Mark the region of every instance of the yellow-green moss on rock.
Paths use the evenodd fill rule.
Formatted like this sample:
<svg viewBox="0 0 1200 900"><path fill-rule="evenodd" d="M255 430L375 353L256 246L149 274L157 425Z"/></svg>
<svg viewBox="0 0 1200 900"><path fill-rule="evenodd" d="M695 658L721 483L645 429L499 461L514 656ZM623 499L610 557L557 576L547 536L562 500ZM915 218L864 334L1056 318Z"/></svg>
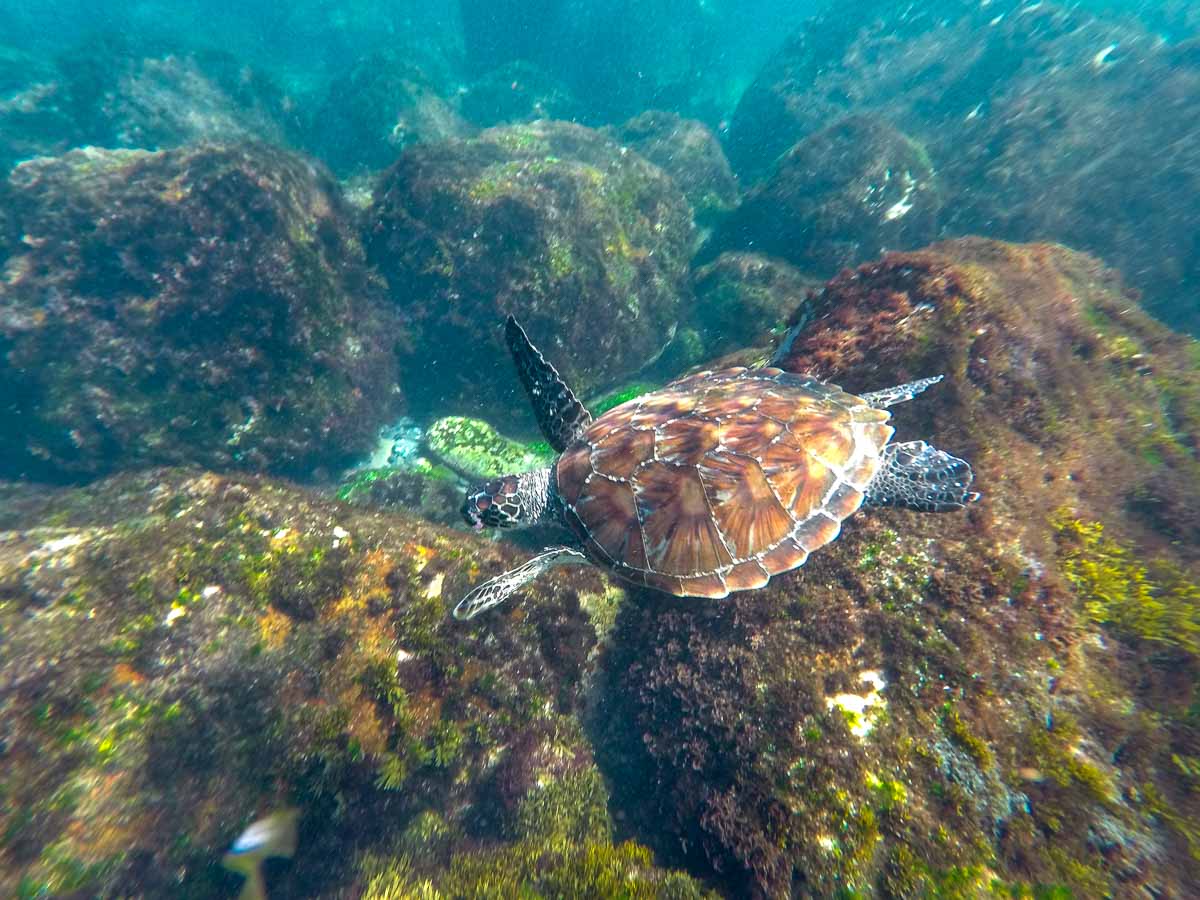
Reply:
<svg viewBox="0 0 1200 900"><path fill-rule="evenodd" d="M506 437L485 421L464 417L452 416L439 419L425 433L424 440L431 453L445 465L471 479L478 480L495 478L505 474L518 473L548 465L554 460L555 455L546 444L525 444Z"/></svg>
<svg viewBox="0 0 1200 900"><path fill-rule="evenodd" d="M486 573L512 564L502 549L401 515L359 510L270 481L167 470L111 479L88 489L30 491L5 511L0 532L0 677L7 686L0 716L5 741L0 812L0 893L40 896L68 893L203 896L235 892L238 878L216 864L244 825L272 809L291 805L301 809L301 853L278 875L277 891L290 896L319 893L351 879L356 853L388 847L423 810L437 812L453 833L469 808L506 806L489 777L498 756L510 770L559 775L553 765L523 758L543 751L519 740L530 733L554 735L547 759L580 761L509 814L516 834L608 836L603 792L574 717L579 708L596 637L580 606L532 599L516 618L494 617L481 627L465 627L448 616L449 606ZM582 570L540 583L538 590L596 593L601 582Z"/></svg>
<svg viewBox="0 0 1200 900"><path fill-rule="evenodd" d="M1190 581L1180 568L1165 560L1144 564L1137 559L1131 549L1106 536L1102 524L1073 518L1063 510L1055 517L1054 526L1059 536L1064 574L1081 596L1087 615L1098 623L1109 626L1128 637L1178 648L1200 658L1200 585Z"/></svg>

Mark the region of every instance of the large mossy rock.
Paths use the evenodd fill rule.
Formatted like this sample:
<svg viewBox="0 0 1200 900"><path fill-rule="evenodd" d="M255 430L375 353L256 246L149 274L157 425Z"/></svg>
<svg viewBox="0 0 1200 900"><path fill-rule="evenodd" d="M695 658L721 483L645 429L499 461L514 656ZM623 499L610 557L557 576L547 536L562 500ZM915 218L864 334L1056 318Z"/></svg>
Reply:
<svg viewBox="0 0 1200 900"><path fill-rule="evenodd" d="M719 142L711 130L702 122L662 110L651 110L633 118L612 130L614 137L672 176L691 205L698 225L710 226L737 206L740 194L739 187Z"/></svg>
<svg viewBox="0 0 1200 900"><path fill-rule="evenodd" d="M783 333L785 323L794 318L823 282L778 259L755 253L728 252L693 271L693 287L695 298L689 323L697 332L708 355L717 355L771 343L770 332Z"/></svg>
<svg viewBox="0 0 1200 900"><path fill-rule="evenodd" d="M476 139L409 148L382 179L368 215L367 256L387 277L392 295L412 329L412 346L405 363L412 402L420 411L459 412L502 424L526 405L508 365L500 326L506 313L516 314L535 342L581 394L618 384L643 367L672 337L684 303L692 230L690 210L678 188L661 170L590 129L566 123L543 121L487 130Z"/></svg>
<svg viewBox="0 0 1200 900"><path fill-rule="evenodd" d="M925 146L941 181L944 198L941 235L983 234L1014 241L1055 240L1101 256L1148 296L1147 306L1163 319L1197 333L1200 323L1194 301L1200 280L1192 223L1200 216L1200 122L1194 98L1200 93L1200 58L1193 39L1170 42L1133 18L1074 4L940 0L922 4L865 3L849 14L837 9L817 17L791 36L745 92L731 121L726 148L735 170L747 185L767 176L779 155L847 114L884 118Z"/></svg>
<svg viewBox="0 0 1200 900"><path fill-rule="evenodd" d="M780 257L808 272L830 278L842 268L874 258L887 249L914 249L936 239L942 198L931 160L922 145L879 118L853 115L799 141L777 163L769 177L751 191L733 214L723 221L700 255L706 261L722 251L753 251Z"/></svg>
<svg viewBox="0 0 1200 900"><path fill-rule="evenodd" d="M612 842L605 787L577 721L598 629L611 621L613 599L595 574L568 571L541 582L516 615L467 627L448 616L452 603L487 569L512 561L495 546L404 517L364 512L269 481L177 470L151 470L57 493L16 486L1 489L0 586L0 760L0 892L7 896L233 896L239 878L219 868L220 857L247 823L271 810L291 805L301 810L300 849L292 863L268 871L271 896L325 896L351 888L380 898L429 880L454 897L528 885L548 896L574 896L594 878L609 886L592 897L656 896L656 886L673 886L678 897L700 896L690 879L655 869L645 848Z"/></svg>
<svg viewBox="0 0 1200 900"><path fill-rule="evenodd" d="M314 114L307 143L315 153L340 175L383 169L394 162L404 147L417 143L465 137L473 130L441 94L436 83L417 66L397 54L378 53L361 60L330 85L326 99Z"/></svg>
<svg viewBox="0 0 1200 900"><path fill-rule="evenodd" d="M834 9L813 17L788 37L741 97L729 124L726 145L731 163L742 178L751 179L767 174L776 158L799 140L850 114L886 115L896 126L910 131L920 123L951 129L996 92L1004 90L1008 78L1023 66L1044 71L1054 59L1051 44L1090 19L1084 11L1071 14L1048 2L1033 10L1019 10L1019 0L1002 0L984 5L965 0L942 0L905 7L880 0L859 4L851 15Z"/></svg>
<svg viewBox="0 0 1200 900"><path fill-rule="evenodd" d="M11 175L4 191L9 241L0 251L7 277L0 284L0 472L77 477L138 465L191 462L217 468L239 467L297 472L365 450L398 399L392 320L330 175L303 158L263 145L209 145L154 153L89 149L21 164Z"/></svg>
<svg viewBox="0 0 1200 900"><path fill-rule="evenodd" d="M730 896L1036 896L1185 895L1200 876L1196 774L1200 760L1200 539L1195 512L1200 506L1200 348L1140 312L1115 274L1089 257L1059 247L966 240L886 258L833 280L816 299L825 309L795 336L783 364L862 391L942 372L946 381L894 412L898 440L925 438L972 461L983 500L964 511L938 515L868 509L848 522L839 540L764 589L716 602L686 602L635 592L621 609L611 641L599 758L606 773L621 773L614 798L637 834L677 862L721 880Z"/></svg>
<svg viewBox="0 0 1200 900"><path fill-rule="evenodd" d="M0 43L0 174L6 173L16 161L34 156L66 149L68 136L72 133L70 110L66 106L55 68L43 57Z"/></svg>
<svg viewBox="0 0 1200 900"><path fill-rule="evenodd" d="M1200 336L1200 265L1195 224L1200 215L1200 53L1195 40L1175 46L1161 43L1158 36L1114 28L1089 30L1087 47L1097 54L1080 64L1043 71L1024 71L1011 79L1007 92L992 103L990 114L967 120L951 152L939 152L946 183L954 185L953 201L943 223L949 234L983 233L1008 240L1052 239L1101 256L1145 295L1147 307L1166 322ZM1111 121L1122 123L1114 136L1103 125Z"/></svg>
<svg viewBox="0 0 1200 900"><path fill-rule="evenodd" d="M169 52L160 47L137 46L132 40L110 34L86 39L52 61L21 57L0 46L0 172L22 159L60 154L75 147L91 146L160 149L201 141L236 141L257 140L284 143L300 134L300 115L297 103L265 73L222 51Z"/></svg>
<svg viewBox="0 0 1200 900"><path fill-rule="evenodd" d="M75 144L161 149L201 141L237 141L262 140L280 144L298 133L299 124L296 103L264 73L231 55L217 51L175 54L145 55L108 41L84 44L58 60L77 131Z"/></svg>
<svg viewBox="0 0 1200 900"><path fill-rule="evenodd" d="M525 60L518 59L490 71L473 80L465 89L461 101L463 115L477 126L486 127L508 123L547 119L570 121L580 119L582 107L565 83L538 66Z"/></svg>

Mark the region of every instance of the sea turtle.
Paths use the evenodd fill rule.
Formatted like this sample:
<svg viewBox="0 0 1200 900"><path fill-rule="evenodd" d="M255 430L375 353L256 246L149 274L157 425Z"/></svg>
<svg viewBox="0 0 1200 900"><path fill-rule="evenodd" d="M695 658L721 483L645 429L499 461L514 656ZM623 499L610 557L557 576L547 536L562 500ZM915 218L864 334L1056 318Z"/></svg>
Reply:
<svg viewBox="0 0 1200 900"><path fill-rule="evenodd" d="M607 568L625 580L679 596L721 598L734 591L762 588L772 576L803 565L811 552L837 538L843 521L863 504L903 506L926 511L956 510L977 499L970 464L920 441L889 444L893 432L886 407L909 400L942 379L940 375L857 397L821 380L772 368L732 368L695 374L612 409L595 421L511 315L505 323L506 340L544 436L561 456L549 467L488 482L469 490L461 514L476 529L546 523L562 524L572 537L565 545L548 548L522 565L476 587L455 607L454 616L466 620L497 604L553 565L590 562Z"/></svg>

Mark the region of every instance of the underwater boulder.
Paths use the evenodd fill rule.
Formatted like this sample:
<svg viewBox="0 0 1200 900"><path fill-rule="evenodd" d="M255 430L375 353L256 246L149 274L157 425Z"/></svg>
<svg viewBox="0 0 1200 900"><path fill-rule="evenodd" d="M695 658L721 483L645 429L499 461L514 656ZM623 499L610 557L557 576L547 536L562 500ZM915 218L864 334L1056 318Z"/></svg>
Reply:
<svg viewBox="0 0 1200 900"><path fill-rule="evenodd" d="M886 249L907 249L923 245L936 238L941 201L939 182L924 146L879 118L853 115L798 142L777 164L771 176L750 191L736 211L723 221L699 256L704 262L727 250L750 250L781 258L806 271L828 278L842 268L873 258Z"/></svg>
<svg viewBox="0 0 1200 900"><path fill-rule="evenodd" d="M942 129L952 150L958 125L973 113L977 116L1016 71L1045 72L1055 65L1056 57L1075 56L1107 34L1087 12L1050 3L1027 4L1016 0L1001 0L984 4L961 0L946 0L906 5L874 0L856 6L853 16L836 9L817 15L791 34L743 94L730 120L725 147L735 171L747 183L768 173L775 160L795 143L851 113L882 115L903 129L931 140Z"/></svg>
<svg viewBox="0 0 1200 900"><path fill-rule="evenodd" d="M366 449L397 402L394 324L377 283L364 266L360 245L329 173L305 159L264 145L215 145L157 152L89 149L20 164L7 181L8 213L22 241L8 249L7 276L0 286L0 471L50 477L87 477L115 469L171 462L301 473Z"/></svg>
<svg viewBox="0 0 1200 900"><path fill-rule="evenodd" d="M581 117L581 106L565 84L538 66L525 60L515 60L480 76L469 84L462 95L461 104L463 115L477 126L485 127L508 123L546 119L569 121Z"/></svg>
<svg viewBox="0 0 1200 900"><path fill-rule="evenodd" d="M1192 224L1200 213L1200 58L1193 35L1177 23L1176 43L1130 16L1093 11L1089 6L999 0L989 3L942 0L919 4L869 3L848 17L837 10L815 18L791 36L746 91L732 117L725 147L744 185L767 176L778 157L794 144L847 115L882 117L924 145L937 170L943 198L940 236L978 234L1014 241L1055 240L1103 257L1146 295L1146 306L1174 326L1200 332L1194 299L1200 279Z"/></svg>
<svg viewBox="0 0 1200 900"><path fill-rule="evenodd" d="M379 53L362 60L330 85L325 101L315 112L307 145L339 175L347 176L365 170L379 170L391 165L405 147L414 144L468 136L473 129L441 94L433 80L405 57L392 53Z"/></svg>
<svg viewBox="0 0 1200 900"><path fill-rule="evenodd" d="M1011 78L1003 95L994 99L987 114L965 121L953 154L942 154L945 183L952 186L954 203L948 204L944 224L949 234L981 233L1012 240L1049 238L1101 256L1144 294L1146 306L1170 324L1200 335L1200 265L1195 224L1200 218L1200 52L1195 42L1174 46L1137 32L1116 34L1106 43L1097 37L1087 57L1045 72L1023 72Z"/></svg>
<svg viewBox="0 0 1200 900"><path fill-rule="evenodd" d="M710 357L745 348L764 345L778 339L785 323L804 307L807 296L821 286L823 282L778 259L759 254L729 252L695 270L692 279L692 287L695 298L690 324L699 332L701 342ZM766 338L767 332L775 332L774 337Z"/></svg>
<svg viewBox="0 0 1200 900"><path fill-rule="evenodd" d="M443 464L475 482L497 478L507 474L525 472L552 464L557 456L545 442L530 444L518 442L504 436L488 423L480 420L453 416L443 418L432 424L424 435L425 447Z"/></svg>
<svg viewBox="0 0 1200 900"><path fill-rule="evenodd" d="M400 510L432 523L449 527L462 526L463 521L459 509L466 484L457 473L436 463L421 459L410 465L378 467L356 470L345 476L339 484L336 493L337 497L352 506L380 510Z"/></svg>
<svg viewBox="0 0 1200 900"><path fill-rule="evenodd" d="M620 609L605 661L596 757L614 785L613 806L666 861L713 880L730 896L1120 896L1133 891L1184 896L1199 877L1196 702L1200 696L1200 460L1200 348L1140 311L1117 275L1092 258L1055 245L1014 245L969 238L895 255L836 277L816 299L823 311L793 335L781 364L862 391L943 372L946 381L893 411L898 440L926 439L971 461L983 499L966 510L936 516L895 509L867 509L846 523L841 538L763 589L716 601L682 601L634 589Z"/></svg>
<svg viewBox="0 0 1200 900"><path fill-rule="evenodd" d="M652 110L631 119L610 131L615 138L667 172L677 183L692 206L697 225L710 227L724 215L736 207L739 199L739 187L717 138L704 123L666 111Z"/></svg>
<svg viewBox="0 0 1200 900"><path fill-rule="evenodd" d="M160 52L137 47L125 37L105 35L84 42L56 59L64 106L71 116L70 146L130 147L148 149L162 149L205 140L222 141L264 140L282 145L299 134L300 119L295 101L266 74L222 51Z"/></svg>
<svg viewBox="0 0 1200 900"><path fill-rule="evenodd" d="M528 414L503 344L500 325L508 312L520 319L534 341L551 353L577 391L587 393L628 380L670 341L685 303L692 223L687 201L664 172L590 129L568 123L541 121L486 130L476 139L410 147L380 181L368 219L365 241L368 259L388 279L391 295L412 332L412 352L405 357L406 392L418 412L461 413L500 424Z"/></svg>
<svg viewBox="0 0 1200 900"><path fill-rule="evenodd" d="M61 152L68 147L73 128L63 89L54 66L42 58L0 43L0 176L5 175L11 166L22 159Z"/></svg>
<svg viewBox="0 0 1200 900"><path fill-rule="evenodd" d="M640 883L642 897L663 880L689 890L671 896L698 897L701 890L685 876L656 869L646 848L613 842L606 790L578 721L597 639L616 602L595 573L566 569L535 588L545 602L525 605L517 617L466 628L448 610L484 569L512 564L504 546L437 528L405 514L364 512L280 482L179 470L150 470L60 491L26 485L1 485L0 576L0 671L5 801L0 808L0 891L6 896L233 896L240 882L218 863L243 827L276 809L300 811L299 841L294 858L267 871L270 896L328 896L355 884L433 880L452 896L480 896L481 885L547 884L548 896L571 896L603 873L604 897L626 896L618 886Z"/></svg>
<svg viewBox="0 0 1200 900"><path fill-rule="evenodd" d="M995 463L995 479L1015 483L1017 501L1026 502L1040 490L1049 491L1038 503L1047 510L1066 503L1100 517L1115 514L1143 540L1179 540L1174 552L1200 557L1200 460L1200 383L1196 341L1173 332L1147 315L1119 274L1093 257L1053 244L1018 245L966 237L911 253L894 253L831 280L812 300L821 313L792 336L777 364L787 369L809 371L856 391L933 374L945 374L945 383L896 415L929 415L979 450L971 459L977 470ZM997 511L1009 492L989 492L989 508ZM1014 507L1006 513L1020 521L1028 512ZM1031 466L1017 478L1014 461ZM1006 456L999 447L1022 448Z"/></svg>
<svg viewBox="0 0 1200 900"><path fill-rule="evenodd" d="M0 123L0 172L23 159L61 154L69 149L92 145L110 148L162 149L205 140L220 141L262 140L286 145L300 134L300 117L296 102L262 72L220 51L165 52L135 47L126 39L111 35L88 40L53 60L37 59L22 69L10 71L2 64L14 62L13 55L0 48Z"/></svg>

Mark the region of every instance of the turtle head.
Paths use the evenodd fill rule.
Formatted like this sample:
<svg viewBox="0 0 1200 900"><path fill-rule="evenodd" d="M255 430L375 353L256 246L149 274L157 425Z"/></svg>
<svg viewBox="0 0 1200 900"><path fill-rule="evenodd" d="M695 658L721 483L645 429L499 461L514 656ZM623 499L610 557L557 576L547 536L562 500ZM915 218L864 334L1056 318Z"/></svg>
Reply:
<svg viewBox="0 0 1200 900"><path fill-rule="evenodd" d="M461 511L466 522L476 531L489 528L531 525L542 520L550 508L550 484L553 468L546 468L531 472L506 476L477 485L467 492Z"/></svg>

